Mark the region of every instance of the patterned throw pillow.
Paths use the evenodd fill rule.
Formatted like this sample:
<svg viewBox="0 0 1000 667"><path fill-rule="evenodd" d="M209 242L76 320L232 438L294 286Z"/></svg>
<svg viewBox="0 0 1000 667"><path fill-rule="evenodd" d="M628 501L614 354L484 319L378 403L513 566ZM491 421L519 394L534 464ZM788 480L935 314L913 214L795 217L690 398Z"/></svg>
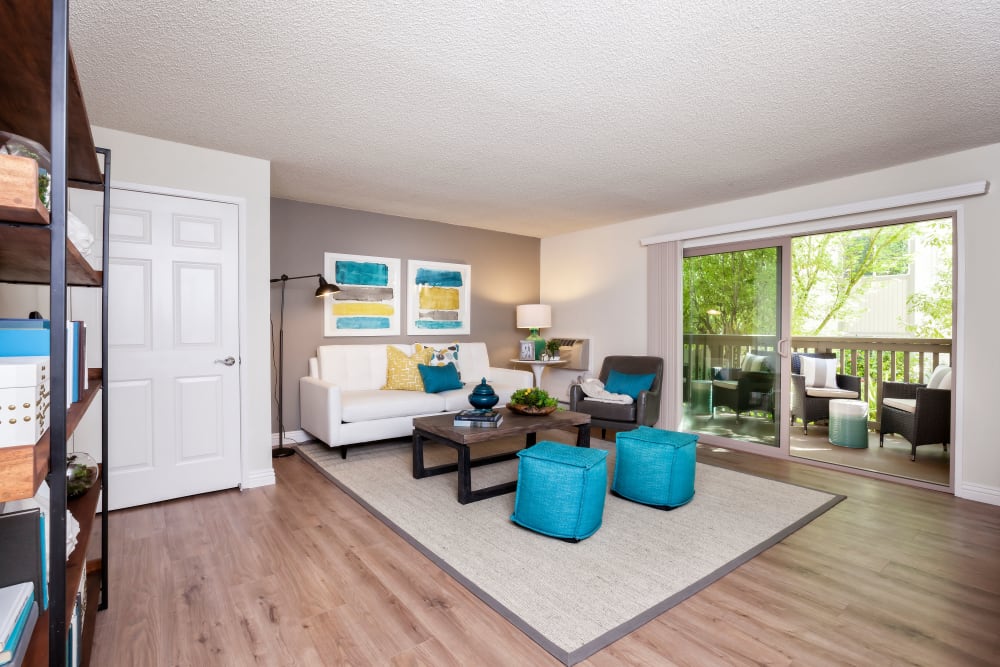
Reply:
<svg viewBox="0 0 1000 667"><path fill-rule="evenodd" d="M398 348L392 345L387 345L387 383L381 388L424 392L423 382L418 368L420 364L428 364L432 352L430 348L420 348L410 356Z"/></svg>
<svg viewBox="0 0 1000 667"><path fill-rule="evenodd" d="M838 363L837 359L825 359L802 356L801 361L803 374L805 377L805 387L823 387L833 389L838 388L837 383L837 367Z"/></svg>
<svg viewBox="0 0 1000 667"><path fill-rule="evenodd" d="M417 343L414 348L419 352L426 350L431 350L431 355L430 362L426 365L435 366L445 366L452 362L458 370L459 364L458 360L459 356L459 344L455 343L442 347L438 347L424 346Z"/></svg>
<svg viewBox="0 0 1000 667"><path fill-rule="evenodd" d="M767 356L750 354L748 352L745 356L741 364L741 370L748 372L768 372L771 370Z"/></svg>

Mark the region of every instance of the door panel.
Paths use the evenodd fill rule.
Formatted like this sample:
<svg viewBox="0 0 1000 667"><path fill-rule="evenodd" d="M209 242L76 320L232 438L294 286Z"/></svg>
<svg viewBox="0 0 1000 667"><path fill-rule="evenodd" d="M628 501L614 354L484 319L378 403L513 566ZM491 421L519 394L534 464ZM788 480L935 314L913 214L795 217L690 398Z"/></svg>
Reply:
<svg viewBox="0 0 1000 667"><path fill-rule="evenodd" d="M113 509L237 486L240 478L239 364L229 367L214 361L232 356L238 359L238 208L231 204L114 189L111 212L109 342L109 502Z"/></svg>
<svg viewBox="0 0 1000 667"><path fill-rule="evenodd" d="M787 345L781 344L788 321L782 314L784 273L782 262L787 253L782 245L744 245L686 250L683 268L683 357L684 379L683 413L684 429L701 434L703 442L725 446L737 443L782 448L784 427L782 392L783 355L787 354Z"/></svg>

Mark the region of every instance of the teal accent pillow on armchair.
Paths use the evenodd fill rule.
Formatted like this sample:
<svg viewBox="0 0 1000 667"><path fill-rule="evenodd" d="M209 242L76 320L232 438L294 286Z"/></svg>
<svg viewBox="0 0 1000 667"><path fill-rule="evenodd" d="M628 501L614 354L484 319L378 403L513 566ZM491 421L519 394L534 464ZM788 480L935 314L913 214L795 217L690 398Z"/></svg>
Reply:
<svg viewBox="0 0 1000 667"><path fill-rule="evenodd" d="M633 400L637 400L640 392L645 391L650 389L656 376L655 374L645 374L637 375L621 373L611 369L605 386L605 390L612 393L629 395Z"/></svg>
<svg viewBox="0 0 1000 667"><path fill-rule="evenodd" d="M461 381L456 367L454 363L449 363L443 366L435 366L418 364L418 370L422 379L426 393L437 393L452 389L460 389L464 386Z"/></svg>

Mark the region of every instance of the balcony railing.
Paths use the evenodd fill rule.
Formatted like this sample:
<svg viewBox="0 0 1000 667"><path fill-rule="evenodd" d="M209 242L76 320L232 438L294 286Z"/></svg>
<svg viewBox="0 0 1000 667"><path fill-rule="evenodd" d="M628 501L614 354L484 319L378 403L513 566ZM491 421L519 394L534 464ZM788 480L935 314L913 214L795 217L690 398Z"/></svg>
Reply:
<svg viewBox="0 0 1000 667"><path fill-rule="evenodd" d="M837 356L840 373L859 376L861 380L861 399L869 403L871 416L876 419L877 395L883 382L890 381L913 383L924 383L937 365L952 365L952 339L873 338L855 337L796 336L791 338L791 352L834 352ZM711 379L715 368L737 368L745 354L775 351L777 343L776 336L709 334L685 334L683 348L684 362L689 379Z"/></svg>

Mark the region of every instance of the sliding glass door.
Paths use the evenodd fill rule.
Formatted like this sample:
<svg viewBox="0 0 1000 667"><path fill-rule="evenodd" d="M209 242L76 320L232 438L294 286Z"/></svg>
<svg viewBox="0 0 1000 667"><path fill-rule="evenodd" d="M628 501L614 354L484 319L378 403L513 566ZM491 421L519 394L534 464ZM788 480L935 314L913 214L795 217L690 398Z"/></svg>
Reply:
<svg viewBox="0 0 1000 667"><path fill-rule="evenodd" d="M683 430L699 433L701 442L726 446L748 443L734 448L782 447L787 429L782 400L782 354L786 354L789 320L782 307L789 302L786 294L788 243L744 244L685 249L683 264L683 336L682 343L683 383Z"/></svg>

